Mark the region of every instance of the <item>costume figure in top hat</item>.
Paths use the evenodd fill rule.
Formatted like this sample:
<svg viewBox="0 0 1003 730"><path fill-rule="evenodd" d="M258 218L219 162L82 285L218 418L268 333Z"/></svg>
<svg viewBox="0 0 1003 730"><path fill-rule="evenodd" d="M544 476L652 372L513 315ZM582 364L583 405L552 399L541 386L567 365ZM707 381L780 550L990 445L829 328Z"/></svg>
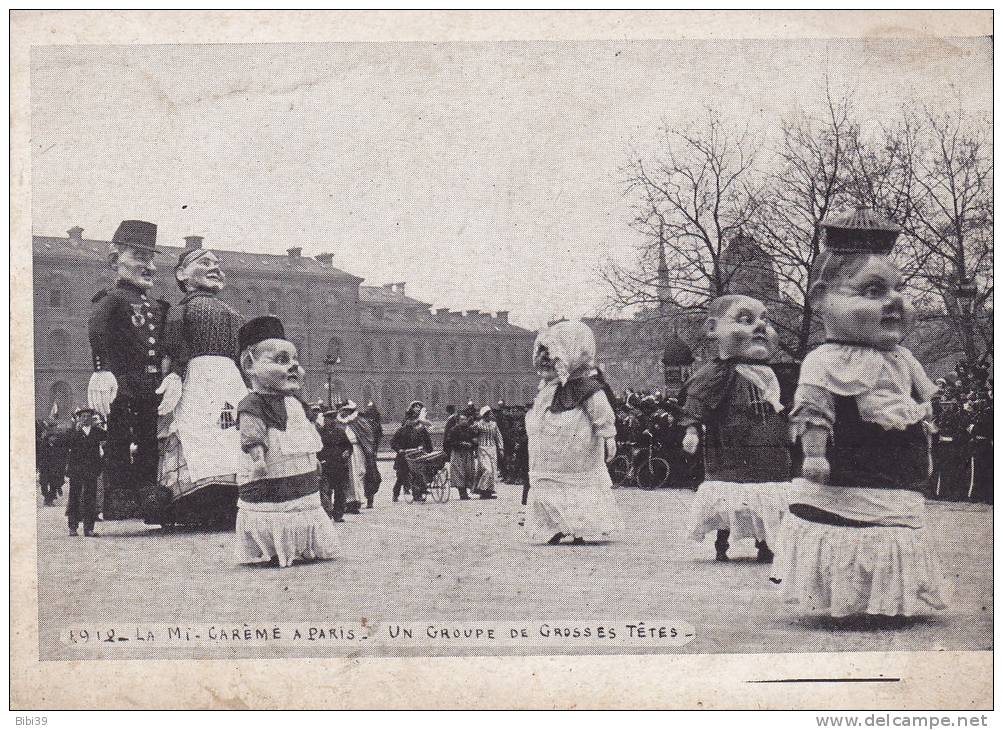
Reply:
<svg viewBox="0 0 1003 730"><path fill-rule="evenodd" d="M776 332L769 323L767 307L757 299L742 295L725 295L711 302L704 332L717 343L719 356L699 369L685 384L680 395L683 411L682 423L688 428L682 446L690 455L697 450L700 426L704 430L705 479L698 489L690 516L690 538L701 542L707 533L716 532L716 560L727 561L730 542L748 537L756 540L758 562L771 562L781 520L787 508L786 499L791 474L790 439L778 378L768 363L776 343Z"/></svg>
<svg viewBox="0 0 1003 730"><path fill-rule="evenodd" d="M238 423L242 449L248 455L237 477L239 493L236 532L238 559L242 563L271 562L287 568L297 559L323 559L336 557L340 549L333 525L322 505L317 455L323 446L320 434L308 418L305 406L297 396L304 376L295 346L286 339L281 321L272 315L248 321L239 331L240 362L251 383L252 390L238 404Z"/></svg>
<svg viewBox="0 0 1003 730"><path fill-rule="evenodd" d="M924 422L932 413L930 401L936 389L915 357L900 344L912 321L913 309L902 293L902 276L888 255L899 232L895 225L864 208L825 222L825 246L816 263L809 295L824 322L826 342L804 358L791 416L793 432L804 452L803 479L796 479L791 491L790 512L782 527L777 572L786 600L835 617L866 614L905 616L945 607L943 576L927 536L924 491L930 468L928 433Z"/></svg>
<svg viewBox="0 0 1003 730"><path fill-rule="evenodd" d="M157 412L159 397L156 391L162 380L162 332L169 305L148 295L156 274L155 256L156 224L128 219L122 222L114 233L107 261L117 275L116 285L95 295L88 328L94 368L88 387L88 404L107 420L108 430L105 452L105 472L107 483L105 518L122 519L138 515L138 502L147 500L155 494L157 475ZM130 448L135 443L135 456L130 459Z"/></svg>
<svg viewBox="0 0 1003 730"><path fill-rule="evenodd" d="M170 369L159 391L164 395L158 411L161 415L161 455L159 482L165 504L159 519L164 523L176 522L232 525L236 514L236 475L244 461L236 419L236 407L248 392L238 366L238 334L243 318L220 298L226 279L215 252L196 245L182 251L175 269L175 279L184 296L168 315L163 336L164 352L170 357Z"/></svg>

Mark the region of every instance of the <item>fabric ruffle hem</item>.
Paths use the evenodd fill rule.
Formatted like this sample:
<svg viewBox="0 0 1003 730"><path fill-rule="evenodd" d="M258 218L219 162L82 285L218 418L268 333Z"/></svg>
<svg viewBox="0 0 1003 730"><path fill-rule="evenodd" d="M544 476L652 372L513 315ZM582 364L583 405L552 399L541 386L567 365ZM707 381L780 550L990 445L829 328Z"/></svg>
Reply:
<svg viewBox="0 0 1003 730"><path fill-rule="evenodd" d="M608 474L604 468L601 473L576 475L561 474L555 475L537 473L531 474L531 486L526 514L526 534L529 540L536 543L546 543L558 533L590 542L599 542L613 539L623 526L619 508L613 493Z"/></svg>
<svg viewBox="0 0 1003 730"><path fill-rule="evenodd" d="M892 616L912 616L946 608L949 599L948 590L937 555L928 541L926 528L881 526L873 527L843 527L814 523L789 514L783 520L777 554L776 575L781 581L781 595L785 602L799 604L804 608L837 617L866 614Z"/></svg>
<svg viewBox="0 0 1003 730"><path fill-rule="evenodd" d="M719 481L705 481L699 487L691 508L688 534L690 539L701 542L707 534L722 530L730 530L729 542L748 538L774 546L778 538L782 519L787 512L791 484L787 482L739 483Z"/></svg>
<svg viewBox="0 0 1003 730"><path fill-rule="evenodd" d="M321 505L319 493L313 493L300 498L278 503L253 503L238 501L238 512L236 525L237 547L237 560L242 563L268 562L277 557L280 566L289 567L295 559L311 560L336 558L340 553L340 544L333 524Z"/></svg>

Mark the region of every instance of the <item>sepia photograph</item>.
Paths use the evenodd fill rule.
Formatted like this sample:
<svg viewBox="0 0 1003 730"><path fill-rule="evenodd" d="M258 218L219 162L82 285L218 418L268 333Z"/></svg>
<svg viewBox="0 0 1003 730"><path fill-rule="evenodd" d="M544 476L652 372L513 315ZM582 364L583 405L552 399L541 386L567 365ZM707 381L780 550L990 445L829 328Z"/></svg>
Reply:
<svg viewBox="0 0 1003 730"><path fill-rule="evenodd" d="M985 652L993 651L993 49L990 12L982 35L635 38L618 33L584 39L217 42L58 42L29 47L25 182L31 240L15 295L29 301L22 357L33 378L34 483L11 482L29 510L39 664L136 660L398 659ZM946 705L986 706L983 681L941 699Z"/></svg>

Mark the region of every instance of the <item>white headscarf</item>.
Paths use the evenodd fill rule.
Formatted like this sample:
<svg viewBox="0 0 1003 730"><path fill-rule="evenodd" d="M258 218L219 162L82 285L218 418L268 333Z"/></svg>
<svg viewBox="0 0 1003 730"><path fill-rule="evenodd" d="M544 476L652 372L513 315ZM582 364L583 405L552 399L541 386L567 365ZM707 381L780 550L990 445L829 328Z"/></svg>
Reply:
<svg viewBox="0 0 1003 730"><path fill-rule="evenodd" d="M550 327L539 334L534 345L534 362L536 362L541 347L546 348L560 383L565 385L575 371L595 369L596 343L594 333L587 325L579 321L562 321Z"/></svg>

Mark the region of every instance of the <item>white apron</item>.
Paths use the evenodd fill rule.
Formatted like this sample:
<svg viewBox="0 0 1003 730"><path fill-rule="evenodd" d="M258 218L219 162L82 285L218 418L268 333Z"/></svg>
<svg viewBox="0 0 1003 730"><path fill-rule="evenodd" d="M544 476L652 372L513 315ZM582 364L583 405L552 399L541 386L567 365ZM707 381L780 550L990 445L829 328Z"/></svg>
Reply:
<svg viewBox="0 0 1003 730"><path fill-rule="evenodd" d="M172 430L176 431L181 443L191 482L195 483L208 477L231 476L241 471L244 460L236 417L238 404L248 392L235 361L225 356L204 355L196 357L189 362L180 401L174 412Z"/></svg>

